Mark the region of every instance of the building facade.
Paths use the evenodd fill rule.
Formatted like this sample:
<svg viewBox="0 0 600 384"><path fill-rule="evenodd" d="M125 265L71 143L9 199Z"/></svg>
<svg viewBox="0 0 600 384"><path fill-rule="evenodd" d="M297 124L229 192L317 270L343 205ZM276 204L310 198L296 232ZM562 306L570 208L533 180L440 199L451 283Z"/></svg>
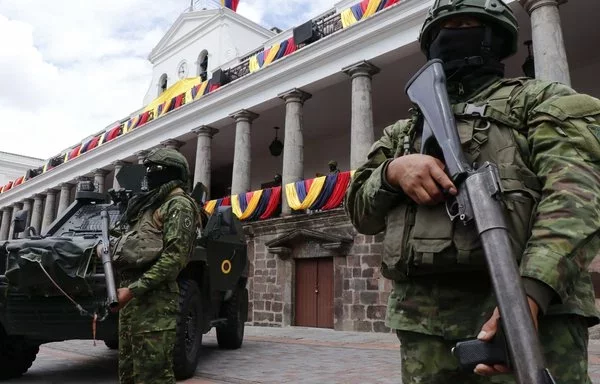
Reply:
<svg viewBox="0 0 600 384"><path fill-rule="evenodd" d="M26 174L29 169L36 168L43 166L45 160L12 153L0 152L0 192L5 188L10 189L16 180L19 185L18 179Z"/></svg>
<svg viewBox="0 0 600 384"><path fill-rule="evenodd" d="M156 67L142 109L47 161L38 174L0 195L1 216L0 239L9 238L11 216L20 209L29 209L31 225L42 232L73 199L73 185L79 177L93 178L101 191L119 186L114 176L123 164L140 162L147 150L161 145L177 149L188 158L196 181L208 186L211 199L205 206L211 212L219 205L230 205L246 226L250 263L249 289L250 293L249 322L256 325L279 326L296 325L351 330L385 332L385 308L391 284L380 275L381 237L357 234L341 209L343 195L355 168L364 161L371 145L385 127L408 115L410 103L403 91L406 82L425 62L417 41L420 27L433 0L369 0L365 12L352 12L358 1L343 0L323 15L279 34L255 24L226 9L192 11L182 14L148 57ZM599 38L593 15L600 14L600 4L593 1L522 0L509 2L520 22L522 43L532 39L532 57L524 43L518 53L506 62L508 76L523 76L522 64L534 58L536 77L572 84L576 90L599 96L600 82L594 75L600 67L600 54L585 43ZM329 161L336 161L339 172L329 169Z"/></svg>

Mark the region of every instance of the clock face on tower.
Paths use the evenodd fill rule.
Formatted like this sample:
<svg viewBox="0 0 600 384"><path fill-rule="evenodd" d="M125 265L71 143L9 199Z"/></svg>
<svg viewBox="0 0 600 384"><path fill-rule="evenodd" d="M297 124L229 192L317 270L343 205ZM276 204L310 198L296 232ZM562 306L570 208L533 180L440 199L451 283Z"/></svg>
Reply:
<svg viewBox="0 0 600 384"><path fill-rule="evenodd" d="M187 64L186 62L182 62L179 66L178 71L178 77L181 79L185 78L187 75L188 69Z"/></svg>

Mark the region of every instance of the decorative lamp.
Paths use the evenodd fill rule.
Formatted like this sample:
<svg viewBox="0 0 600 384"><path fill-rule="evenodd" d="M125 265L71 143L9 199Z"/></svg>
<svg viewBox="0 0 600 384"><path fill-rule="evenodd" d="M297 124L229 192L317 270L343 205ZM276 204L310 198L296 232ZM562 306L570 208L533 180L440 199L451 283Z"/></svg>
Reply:
<svg viewBox="0 0 600 384"><path fill-rule="evenodd" d="M532 40L528 40L524 42L524 45L526 45L528 49L528 55L525 61L522 66L523 73L528 77L533 78L535 78L535 73L534 58L532 50Z"/></svg>
<svg viewBox="0 0 600 384"><path fill-rule="evenodd" d="M269 146L269 150L271 155L275 157L277 157L281 155L284 146L282 142L278 139L278 133L277 133L280 128L276 126L275 128L274 126L275 132L275 137Z"/></svg>

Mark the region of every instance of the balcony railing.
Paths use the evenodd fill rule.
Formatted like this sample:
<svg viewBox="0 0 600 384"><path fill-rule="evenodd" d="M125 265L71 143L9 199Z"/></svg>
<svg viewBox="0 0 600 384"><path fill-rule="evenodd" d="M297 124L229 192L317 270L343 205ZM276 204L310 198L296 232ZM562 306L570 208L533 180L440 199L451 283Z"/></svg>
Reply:
<svg viewBox="0 0 600 384"><path fill-rule="evenodd" d="M313 20L313 24L315 28L319 33L321 37L325 37L330 35L344 28L343 27L341 18L341 14L334 11L329 13L320 17L320 18Z"/></svg>
<svg viewBox="0 0 600 384"><path fill-rule="evenodd" d="M337 208L341 206L354 171L346 171L287 184L284 190L289 206L296 212L306 212L325 211ZM250 192L244 194L228 196L206 202L204 208L209 214L213 213L218 206L231 206L234 214L242 221L251 222L278 217L281 211L281 201L282 187L279 186Z"/></svg>

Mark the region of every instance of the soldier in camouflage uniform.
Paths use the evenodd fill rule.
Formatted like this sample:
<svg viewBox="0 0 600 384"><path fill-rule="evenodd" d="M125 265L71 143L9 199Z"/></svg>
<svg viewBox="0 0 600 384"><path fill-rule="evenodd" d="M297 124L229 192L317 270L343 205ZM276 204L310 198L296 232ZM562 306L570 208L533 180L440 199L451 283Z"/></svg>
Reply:
<svg viewBox="0 0 600 384"><path fill-rule="evenodd" d="M525 78L505 79L502 60L516 52L518 26L512 11L500 0L436 0L424 24L418 41L428 59L438 58L444 62L449 95L463 148L468 160L479 163L490 161L498 164L514 254L518 256L520 271L534 322L537 327L546 362L557 383L590 383L587 371L588 327L599 321L588 266L600 249L600 101L561 84ZM489 342L497 331L499 315L475 226L451 222L445 210L445 193L456 195L456 187L444 172L444 164L436 158L420 154L421 129L419 112L415 112L411 118L387 127L383 135L373 146L366 162L356 172L347 194L346 210L357 230L366 235L385 231L382 260L382 274L395 282L388 304L387 325L396 330L401 343L403 383L514 383L513 375L506 375L507 367L478 365L474 373L460 371L451 349L458 340L475 337Z"/></svg>
<svg viewBox="0 0 600 384"><path fill-rule="evenodd" d="M119 379L121 384L162 384L175 383L173 368L173 351L175 343L179 288L176 279L181 270L185 267L194 245L198 212L196 204L187 193L189 170L186 158L174 149L155 149L149 153L144 162L149 191L131 200L120 222L128 225L129 231L120 237L115 247L114 264L122 279L118 294L120 308L119 323Z"/></svg>

